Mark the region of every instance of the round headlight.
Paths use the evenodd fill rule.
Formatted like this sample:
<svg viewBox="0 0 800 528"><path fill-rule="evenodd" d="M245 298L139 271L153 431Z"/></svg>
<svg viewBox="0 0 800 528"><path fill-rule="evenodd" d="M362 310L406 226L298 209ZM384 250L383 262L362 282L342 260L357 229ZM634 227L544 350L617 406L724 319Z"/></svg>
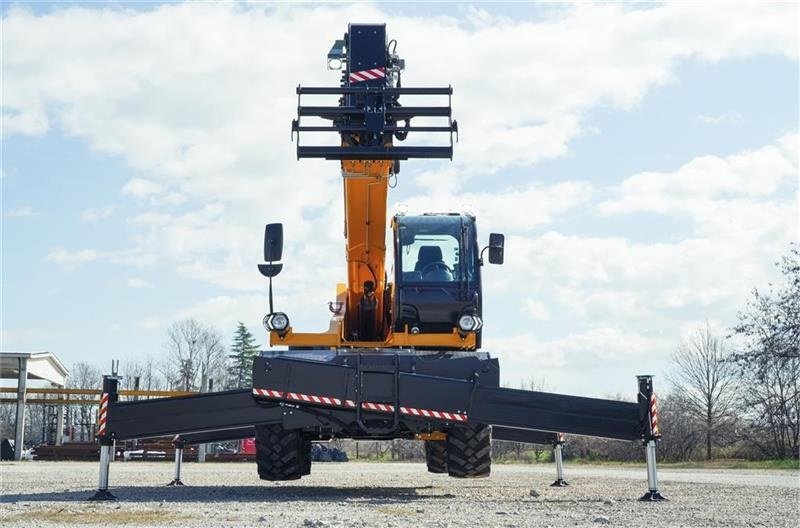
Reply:
<svg viewBox="0 0 800 528"><path fill-rule="evenodd" d="M458 326L461 331L466 332L475 332L480 328L482 323L479 317L469 314L465 314L460 317L458 321Z"/></svg>
<svg viewBox="0 0 800 528"><path fill-rule="evenodd" d="M274 330L281 331L285 330L289 325L289 319L287 315L280 312L273 315L270 321L270 325Z"/></svg>

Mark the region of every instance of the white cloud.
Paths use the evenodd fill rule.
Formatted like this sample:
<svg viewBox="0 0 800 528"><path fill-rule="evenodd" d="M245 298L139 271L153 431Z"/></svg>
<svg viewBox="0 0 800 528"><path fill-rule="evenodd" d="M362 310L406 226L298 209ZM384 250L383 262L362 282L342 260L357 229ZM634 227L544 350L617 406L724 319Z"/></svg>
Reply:
<svg viewBox="0 0 800 528"><path fill-rule="evenodd" d="M122 191L124 194L138 198L145 198L162 192L163 188L162 186L155 182L140 178L135 178L130 180L123 186Z"/></svg>
<svg viewBox="0 0 800 528"><path fill-rule="evenodd" d="M70 250L63 248L54 248L46 257L48 261L53 262L62 266L66 269L74 269L89 262L102 261L118 264L124 264L139 267L151 266L155 261L155 255L144 253L138 250L128 250L104 251L93 249Z"/></svg>
<svg viewBox="0 0 800 528"><path fill-rule="evenodd" d="M39 17L19 6L9 10L4 22L4 40L14 42L4 63L8 80L4 96L8 132L41 133L57 120L67 131L87 138L96 148L124 156L131 165L159 178L199 178L198 187L208 190L209 177L235 172L254 177L264 167L287 162L289 148L267 149L264 145L285 145L285 126L295 112L294 86L299 82L334 84L338 79L319 65L331 42L350 19L391 19L389 29L408 65L406 80L416 84L456 86L455 108L464 132L456 163L462 168L479 172L563 155L569 141L581 133L581 114L598 103L626 107L637 103L648 89L672 80L675 62L689 57L712 60L768 53L797 56L797 36L792 5L739 4L735 10L694 3L673 3L641 10L613 4L582 4L552 11L546 19L535 21L511 20L474 9L467 22L448 17L416 17L384 13L379 5L309 6L275 9L225 4L184 4L160 6L145 12L104 9L59 9ZM235 179L226 178L228 192L242 190ZM193 181L183 181L181 187L198 190ZM436 35L436 46L430 46L430 35Z"/></svg>
<svg viewBox="0 0 800 528"><path fill-rule="evenodd" d="M82 223L95 223L108 218L111 216L116 208L116 206L112 205L98 208L89 208L82 211L80 218Z"/></svg>
<svg viewBox="0 0 800 528"><path fill-rule="evenodd" d="M154 288L153 284L143 279L135 277L127 278L127 286L133 288Z"/></svg>
<svg viewBox="0 0 800 528"><path fill-rule="evenodd" d="M531 371L531 364L548 369L559 369L569 367L575 369L592 369L596 365L613 366L640 359L658 349L663 349L665 343L659 339L650 337L635 331L626 331L613 327L597 326L582 332L569 333L561 338L544 340L532 333L523 333L506 337L493 337L486 340L486 348L500 354L506 376L513 384Z"/></svg>
<svg viewBox="0 0 800 528"><path fill-rule="evenodd" d="M37 212L30 206L20 206L9 211L6 215L12 218L29 218L37 216Z"/></svg>
<svg viewBox="0 0 800 528"><path fill-rule="evenodd" d="M717 115L705 115L701 114L696 117L697 121L701 123L710 125L731 124L740 123L744 121L744 117L738 112L730 112Z"/></svg>
<svg viewBox="0 0 800 528"><path fill-rule="evenodd" d="M102 253L92 249L86 249L75 251L70 251L63 248L57 248L50 252L47 257L48 260L64 266L68 268L72 268L81 264L97 260Z"/></svg>
<svg viewBox="0 0 800 528"><path fill-rule="evenodd" d="M589 201L594 190L591 183L576 181L570 181L549 185L544 185L536 182L523 185L479 192L459 192L456 186L443 187L440 182L449 180L448 176L452 171L445 171L443 175L427 173L418 176L417 181L425 185L430 181L429 192L412 197L404 201L412 215L427 212L440 212L472 210L481 221L481 228L486 231L497 230L508 232L524 232L541 225L551 222L555 217Z"/></svg>
<svg viewBox="0 0 800 528"><path fill-rule="evenodd" d="M797 191L798 171L798 134L785 134L774 144L724 157L710 155L697 158L683 165L673 172L644 172L625 179L611 198L599 204L599 211L606 215L639 212L651 212L691 217L696 223L698 232L728 232L735 228L762 230L770 226L787 226L787 218L791 218L796 208L794 195ZM782 190L786 193L782 196L774 196Z"/></svg>
<svg viewBox="0 0 800 528"><path fill-rule="evenodd" d="M550 319L550 311L547 305L543 302L531 299L525 299L522 310L525 315L531 319L545 321Z"/></svg>

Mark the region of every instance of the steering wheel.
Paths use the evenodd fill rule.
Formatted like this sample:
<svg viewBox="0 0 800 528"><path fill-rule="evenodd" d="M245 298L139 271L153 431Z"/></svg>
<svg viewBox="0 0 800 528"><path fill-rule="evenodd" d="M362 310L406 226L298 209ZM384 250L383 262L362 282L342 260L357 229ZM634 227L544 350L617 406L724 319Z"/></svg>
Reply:
<svg viewBox="0 0 800 528"><path fill-rule="evenodd" d="M420 272L423 277L428 273L436 270L437 268L448 272L452 274L452 271L444 262L440 261L436 261L428 264L423 267Z"/></svg>

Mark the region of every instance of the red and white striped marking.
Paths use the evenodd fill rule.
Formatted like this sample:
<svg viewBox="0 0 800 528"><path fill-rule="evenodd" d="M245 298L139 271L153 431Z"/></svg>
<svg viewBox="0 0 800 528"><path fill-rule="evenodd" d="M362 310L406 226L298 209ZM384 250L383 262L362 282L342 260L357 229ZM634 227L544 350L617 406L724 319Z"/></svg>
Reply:
<svg viewBox="0 0 800 528"><path fill-rule="evenodd" d="M658 413L657 402L655 393L652 392L650 402L650 416L651 434L654 436L661 436L658 423Z"/></svg>
<svg viewBox="0 0 800 528"><path fill-rule="evenodd" d="M101 396L99 409L98 420L98 436L103 436L106 430L107 414L108 410L109 394L104 392Z"/></svg>
<svg viewBox="0 0 800 528"><path fill-rule="evenodd" d="M385 67L378 68L365 70L349 73L349 79L350 83L358 82L362 82L370 80L382 79L385 78Z"/></svg>
<svg viewBox="0 0 800 528"><path fill-rule="evenodd" d="M418 416L441 419L452 421L467 422L467 415L462 413L454 413L442 411L421 409L406 407L401 407L400 412L407 415Z"/></svg>
<svg viewBox="0 0 800 528"><path fill-rule="evenodd" d="M252 391L255 396L287 400L338 407L345 407L354 408L357 404L352 400L342 400L337 398L289 392L284 393L280 391L268 389L253 388ZM462 413L457 413L435 410L422 409L400 406L400 413L411 416L440 419L450 421L466 422L468 418L466 414ZM363 402L361 404L362 409L370 411L386 413L394 413L396 408L392 405L383 403Z"/></svg>

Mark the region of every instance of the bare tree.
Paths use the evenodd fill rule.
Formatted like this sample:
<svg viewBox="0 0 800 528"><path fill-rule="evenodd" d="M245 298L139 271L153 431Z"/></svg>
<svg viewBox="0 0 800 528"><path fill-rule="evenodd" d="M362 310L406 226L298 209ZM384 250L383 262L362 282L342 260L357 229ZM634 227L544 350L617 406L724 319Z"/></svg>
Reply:
<svg viewBox="0 0 800 528"><path fill-rule="evenodd" d="M165 387L165 383L158 370L156 360L151 356L135 360L128 360L123 363L120 373L123 378L122 384L125 389L131 390L135 388L135 379L139 377L139 390L161 390Z"/></svg>
<svg viewBox="0 0 800 528"><path fill-rule="evenodd" d="M734 410L735 398L736 371L735 364L727 359L722 339L714 334L707 323L706 326L697 330L689 339L681 344L673 356L674 369L668 376L675 393L679 393L688 413L702 423L705 439L706 459L710 460L713 454L712 450L715 440L731 417Z"/></svg>
<svg viewBox="0 0 800 528"><path fill-rule="evenodd" d="M72 429L72 438L77 437L78 441L91 441L94 436L94 428L96 420L97 408L96 403L88 403L68 406L68 423ZM102 383L102 374L100 368L85 362L78 362L72 365L67 384L69 388L86 389L101 389ZM70 398L81 400L95 400L99 396L93 395L75 395Z"/></svg>
<svg viewBox="0 0 800 528"><path fill-rule="evenodd" d="M659 447L659 456L667 461L685 461L690 459L703 440L703 431L702 422L695 417L686 412L688 406L682 391L674 391L664 397L660 398L658 402L661 430L663 437Z"/></svg>
<svg viewBox="0 0 800 528"><path fill-rule="evenodd" d="M167 339L165 346L167 353L167 357L162 367L162 372L170 385L188 391L198 390L204 381L211 378L221 381L224 376L225 350L222 336L219 331L210 326L204 325L193 319L185 319L174 323L167 329Z"/></svg>
<svg viewBox="0 0 800 528"><path fill-rule="evenodd" d="M778 286L771 284L768 291L764 292L754 289L746 306L738 315L739 322L733 329L734 335L742 342L735 357L739 365L745 415L750 424L750 440L767 456L781 458L800 457L800 246L793 243L788 252L777 264L786 283Z"/></svg>

